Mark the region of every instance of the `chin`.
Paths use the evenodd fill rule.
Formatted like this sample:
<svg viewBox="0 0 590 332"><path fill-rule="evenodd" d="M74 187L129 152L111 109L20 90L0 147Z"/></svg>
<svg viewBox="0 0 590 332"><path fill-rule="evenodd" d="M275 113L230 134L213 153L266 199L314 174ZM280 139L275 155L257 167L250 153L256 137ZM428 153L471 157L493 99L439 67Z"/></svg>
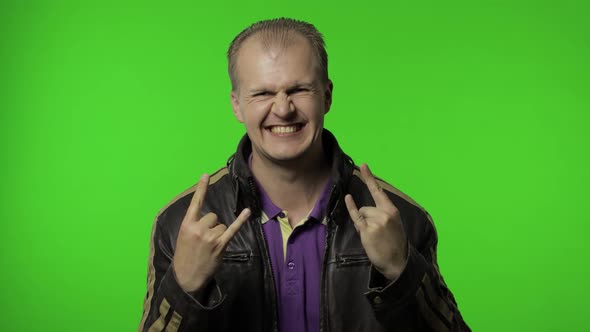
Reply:
<svg viewBox="0 0 590 332"><path fill-rule="evenodd" d="M289 152L283 152L279 153L269 153L268 156L273 160L280 162L286 162L295 161L301 159L303 153Z"/></svg>
<svg viewBox="0 0 590 332"><path fill-rule="evenodd" d="M264 155L270 160L278 162L289 162L298 160L302 159L306 155L310 148L304 149L297 148L291 147L286 147L278 150L276 146L262 151Z"/></svg>
<svg viewBox="0 0 590 332"><path fill-rule="evenodd" d="M313 144L308 138L304 141L294 142L282 142L280 143L268 141L257 149L263 158L273 161L281 163L298 161L299 160L304 159L312 154L313 148Z"/></svg>

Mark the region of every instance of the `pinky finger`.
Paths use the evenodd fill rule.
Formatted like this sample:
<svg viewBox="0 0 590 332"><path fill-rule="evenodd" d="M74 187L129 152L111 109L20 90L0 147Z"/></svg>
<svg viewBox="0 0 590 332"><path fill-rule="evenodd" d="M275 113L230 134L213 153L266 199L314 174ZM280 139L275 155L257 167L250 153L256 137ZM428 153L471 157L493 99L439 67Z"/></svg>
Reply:
<svg viewBox="0 0 590 332"><path fill-rule="evenodd" d="M238 231L241 227L248 219L251 213L250 209L246 208L240 213L236 219L225 231L219 238L219 246L223 251L226 246L233 237Z"/></svg>

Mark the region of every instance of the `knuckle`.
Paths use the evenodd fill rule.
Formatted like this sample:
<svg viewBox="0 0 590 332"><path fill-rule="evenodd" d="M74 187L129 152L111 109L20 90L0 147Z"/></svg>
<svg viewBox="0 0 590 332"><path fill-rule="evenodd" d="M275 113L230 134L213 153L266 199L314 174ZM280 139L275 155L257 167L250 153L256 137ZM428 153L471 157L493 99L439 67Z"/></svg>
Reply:
<svg viewBox="0 0 590 332"><path fill-rule="evenodd" d="M197 192L193 197L189 206L189 208L193 208L194 209L201 205L202 201L202 199L201 197Z"/></svg>
<svg viewBox="0 0 590 332"><path fill-rule="evenodd" d="M393 207L388 210L388 215L393 218L396 219L400 217L401 216L399 210L397 208Z"/></svg>
<svg viewBox="0 0 590 332"><path fill-rule="evenodd" d="M357 223L361 223L361 224L365 222L365 220L364 216L359 214L360 215L357 215L355 219L352 221L355 221Z"/></svg>
<svg viewBox="0 0 590 332"><path fill-rule="evenodd" d="M196 230L194 226L189 223L185 223L180 226L178 236L182 236L184 237L188 236L189 237L193 236Z"/></svg>
<svg viewBox="0 0 590 332"><path fill-rule="evenodd" d="M208 233L204 235L204 238L205 242L211 244L216 242L217 237L214 232L210 231L211 232L206 232Z"/></svg>
<svg viewBox="0 0 590 332"><path fill-rule="evenodd" d="M205 230L201 228L196 228L192 233L192 234L195 239L201 240L205 238L206 234Z"/></svg>
<svg viewBox="0 0 590 332"><path fill-rule="evenodd" d="M207 223L211 222L212 223L217 223L217 221L218 219L216 214L211 212L206 214L199 220L202 221L207 222Z"/></svg>
<svg viewBox="0 0 590 332"><path fill-rule="evenodd" d="M186 220L186 216L185 219L181 224L179 228L179 233L186 233L190 228L189 220Z"/></svg>

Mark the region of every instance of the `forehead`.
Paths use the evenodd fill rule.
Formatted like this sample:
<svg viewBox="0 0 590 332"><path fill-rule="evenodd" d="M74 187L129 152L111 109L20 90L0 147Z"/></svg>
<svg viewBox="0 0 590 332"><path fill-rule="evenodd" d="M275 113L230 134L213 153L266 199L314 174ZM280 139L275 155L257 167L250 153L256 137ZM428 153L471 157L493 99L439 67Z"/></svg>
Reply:
<svg viewBox="0 0 590 332"><path fill-rule="evenodd" d="M319 64L312 48L308 40L297 34L291 34L288 39L276 40L268 39L266 40L258 36L253 36L244 42L237 54L236 65L236 72L240 84L247 88L263 86L269 88L298 83L311 83L319 78Z"/></svg>

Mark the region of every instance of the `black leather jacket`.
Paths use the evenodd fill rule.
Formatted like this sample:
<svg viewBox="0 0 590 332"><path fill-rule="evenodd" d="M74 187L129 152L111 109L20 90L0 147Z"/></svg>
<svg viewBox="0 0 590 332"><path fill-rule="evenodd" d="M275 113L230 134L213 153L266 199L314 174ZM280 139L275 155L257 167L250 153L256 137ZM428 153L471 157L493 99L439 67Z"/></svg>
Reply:
<svg viewBox="0 0 590 332"><path fill-rule="evenodd" d="M411 199L390 185L379 180L381 186L401 213L402 221L409 243L409 253L407 267L396 281L390 283L371 266L343 201L345 193L351 193L358 206L374 205L372 198L351 159L342 152L332 134L324 130L324 149L332 162L332 177L334 185L329 199L326 247L321 278L321 331L470 331L461 316L453 297L440 275L436 260L437 235L429 214ZM201 214L215 212L223 223L232 222L243 208L251 207L252 215L230 242L213 282L196 299L182 290L176 280L171 264L179 228L195 190L195 185L179 195L159 212L154 223L151 241L148 272L148 285L140 331L248 331L265 332L278 331L277 302L269 256L260 221L260 203L246 159L251 151L251 143L245 135L236 152L226 166L210 176L210 183Z"/></svg>

